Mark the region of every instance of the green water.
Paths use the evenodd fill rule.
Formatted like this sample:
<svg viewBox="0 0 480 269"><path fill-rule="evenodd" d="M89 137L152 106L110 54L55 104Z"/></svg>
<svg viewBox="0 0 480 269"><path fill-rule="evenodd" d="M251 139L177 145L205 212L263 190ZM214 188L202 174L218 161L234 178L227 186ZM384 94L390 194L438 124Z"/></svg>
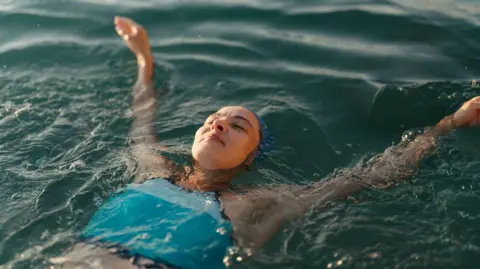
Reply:
<svg viewBox="0 0 480 269"><path fill-rule="evenodd" d="M362 155L381 151L399 140L405 130L433 124L464 101L480 92L470 81L480 75L480 5L477 1L417 0L375 1L305 1L282 0L213 1L14 0L2 2L0 14L0 265L6 268L44 268L47 259L60 253L71 244L105 197L133 179L133 159L128 155L127 136L130 120L127 116L136 69L135 61L123 43L115 34L112 23L114 15L131 17L143 25L149 32L156 62L156 81L160 99L156 122L157 133L164 143L180 150L188 150L196 129L208 114L225 105L235 104L248 106L260 113L276 136L276 148L265 162L243 178L259 184L286 183L306 183L319 180L337 168L354 164ZM328 210L312 210L301 221L288 224L256 257L240 266L247 268L477 268L480 255L480 133L477 129L461 130L441 139L437 154L423 161L420 171L410 182L389 190L368 191L355 198L362 202L342 201L330 204Z"/></svg>

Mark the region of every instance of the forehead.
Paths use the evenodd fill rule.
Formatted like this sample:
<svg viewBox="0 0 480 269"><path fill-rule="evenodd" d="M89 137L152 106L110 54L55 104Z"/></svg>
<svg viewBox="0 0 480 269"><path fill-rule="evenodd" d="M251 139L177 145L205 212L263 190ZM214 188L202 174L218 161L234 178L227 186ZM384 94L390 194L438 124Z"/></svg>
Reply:
<svg viewBox="0 0 480 269"><path fill-rule="evenodd" d="M260 128L258 121L256 117L253 112L246 108L241 106L228 106L220 109L215 113L226 116L240 116L248 120L252 125L255 129L259 130Z"/></svg>

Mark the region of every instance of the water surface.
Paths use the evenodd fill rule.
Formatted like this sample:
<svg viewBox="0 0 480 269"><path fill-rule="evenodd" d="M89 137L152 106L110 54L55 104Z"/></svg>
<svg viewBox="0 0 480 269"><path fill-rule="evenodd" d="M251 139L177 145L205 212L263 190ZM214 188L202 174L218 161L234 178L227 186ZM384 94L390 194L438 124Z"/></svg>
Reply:
<svg viewBox="0 0 480 269"><path fill-rule="evenodd" d="M121 186L132 181L134 164L127 147L131 87L135 79L135 60L113 29L113 15L132 17L148 29L156 62L156 80L160 101L155 125L157 133L164 143L186 152L204 117L224 105L246 105L258 111L275 134L277 143L275 151L244 179L259 184L291 183L302 184L320 180L337 168L352 165L365 154L379 152L399 141L404 131L433 124L443 116L454 111L464 101L480 93L479 89L470 82L480 74L480 5L475 1L418 0L378 1L272 1L190 1L10 0L0 7L0 149L0 264L6 268L44 268L47 260L69 246L104 199ZM255 257L240 267L250 268L476 268L480 249L479 130L459 130L440 141L437 153L423 162L419 174L409 182L388 190L373 190L362 193L356 199L331 203L327 210L312 210L299 222L290 223Z"/></svg>

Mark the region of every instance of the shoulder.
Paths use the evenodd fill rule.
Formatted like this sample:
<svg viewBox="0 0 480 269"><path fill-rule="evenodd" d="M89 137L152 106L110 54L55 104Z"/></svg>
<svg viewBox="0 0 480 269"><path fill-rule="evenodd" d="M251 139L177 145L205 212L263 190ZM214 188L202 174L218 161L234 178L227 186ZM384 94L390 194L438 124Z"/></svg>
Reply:
<svg viewBox="0 0 480 269"><path fill-rule="evenodd" d="M144 183L144 182L152 179L161 178L170 181L175 181L179 180L182 174L180 171L174 170L165 170L163 171L145 172L141 172L136 175L134 179L133 183L140 184Z"/></svg>
<svg viewBox="0 0 480 269"><path fill-rule="evenodd" d="M246 188L238 192L226 191L222 192L219 198L225 211L228 216L240 216L243 218L254 215L259 216L266 212L268 212L284 203L283 202L281 197L283 196L273 189L263 188Z"/></svg>

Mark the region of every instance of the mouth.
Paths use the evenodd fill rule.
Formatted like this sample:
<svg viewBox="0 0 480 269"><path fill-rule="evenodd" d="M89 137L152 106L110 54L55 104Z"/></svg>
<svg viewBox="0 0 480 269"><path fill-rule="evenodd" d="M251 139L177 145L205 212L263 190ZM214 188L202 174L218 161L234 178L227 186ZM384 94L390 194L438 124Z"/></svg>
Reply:
<svg viewBox="0 0 480 269"><path fill-rule="evenodd" d="M225 145L225 144L219 136L215 134L212 134L208 136L207 135L206 140L212 140L217 142L223 145L224 147Z"/></svg>

